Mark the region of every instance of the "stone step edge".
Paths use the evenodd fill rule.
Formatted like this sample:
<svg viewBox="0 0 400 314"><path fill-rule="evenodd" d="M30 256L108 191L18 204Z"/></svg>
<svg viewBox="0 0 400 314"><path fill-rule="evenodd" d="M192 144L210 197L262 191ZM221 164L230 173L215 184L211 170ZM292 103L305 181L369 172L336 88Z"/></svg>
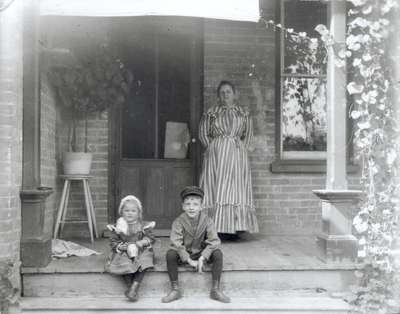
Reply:
<svg viewBox="0 0 400 314"><path fill-rule="evenodd" d="M345 276L342 274L334 272L319 272L313 276L308 272L302 272L296 276L290 274L285 272L270 273L260 272L248 272L245 277L241 272L235 272L228 274L224 273L222 276L222 285L224 289L230 293L234 290L236 295L240 296L243 291L258 291L262 293L276 290L285 291L296 289L319 289L332 292L347 291L349 286L355 282L353 276ZM22 280L24 296L33 297L83 296L87 297L96 296L122 295L126 287L122 279L115 276L108 276L88 274L83 274L79 276L72 274L68 275L64 274L50 274L48 275L25 275ZM193 292L199 291L203 291L205 286L207 291L211 283L211 277L209 274L185 273L180 275L179 279L183 289ZM150 273L145 276L143 283L143 294L150 297L154 293L166 293L170 287L167 273L162 276ZM252 296L247 293L242 296Z"/></svg>
<svg viewBox="0 0 400 314"><path fill-rule="evenodd" d="M300 271L354 271L361 268L361 265L351 264L345 264L332 266L328 264L320 267L311 267L305 264L291 265L269 266L257 265L247 266L243 265L239 266L233 266L229 264L225 264L223 270L228 272L245 271L291 271L295 272ZM61 268L53 267L21 267L21 274L40 274L63 273L69 274L74 273L74 274L85 273L107 273L104 269L96 268L88 268L86 267L81 269L60 267ZM157 265L153 268L148 269L149 272L160 273L167 272L166 266ZM189 266L178 266L178 272L193 272L194 270ZM211 268L209 265L205 265L204 271L211 272Z"/></svg>
<svg viewBox="0 0 400 314"><path fill-rule="evenodd" d="M304 296L296 297L292 295L288 296L273 296L268 296L241 298L234 298L231 303L227 304L221 303L210 299L204 296L191 297L189 296L168 304L161 303L159 298L142 298L137 302L133 303L122 297L96 298L83 297L77 298L26 297L21 298L21 308L25 311L68 310L72 311L79 310L139 310L220 310L228 311L233 310L253 311L257 310L262 311L304 311L304 313L309 313L306 311L336 311L345 312L350 310L350 305L341 299L332 298L327 296Z"/></svg>

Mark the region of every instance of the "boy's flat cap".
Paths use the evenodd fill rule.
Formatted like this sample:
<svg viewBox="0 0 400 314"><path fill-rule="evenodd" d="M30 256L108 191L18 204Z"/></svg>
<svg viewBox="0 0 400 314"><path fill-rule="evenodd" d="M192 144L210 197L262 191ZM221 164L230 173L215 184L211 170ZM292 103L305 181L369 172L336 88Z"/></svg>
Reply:
<svg viewBox="0 0 400 314"><path fill-rule="evenodd" d="M181 192L181 199L184 200L187 196L192 195L198 196L202 198L204 197L204 193L203 191L200 187L194 186L186 186Z"/></svg>

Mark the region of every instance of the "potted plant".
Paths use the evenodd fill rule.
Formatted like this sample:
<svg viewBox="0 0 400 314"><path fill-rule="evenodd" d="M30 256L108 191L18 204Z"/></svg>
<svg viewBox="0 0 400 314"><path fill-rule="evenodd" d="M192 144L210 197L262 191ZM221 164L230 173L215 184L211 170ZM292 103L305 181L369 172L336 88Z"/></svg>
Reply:
<svg viewBox="0 0 400 314"><path fill-rule="evenodd" d="M62 115L67 118L68 124L68 139L69 151L63 154L63 158L64 174L88 174L90 170L92 155L88 150L88 117L92 114L98 112L102 112L112 106L123 104L127 98L133 79L133 75L124 65L119 58L115 57L107 45L100 45L95 51L93 55L76 58L76 63L63 66L57 66L51 67L49 73L50 81L54 88L58 102L62 108ZM78 150L78 125L81 125L80 121L83 121L83 152Z"/></svg>

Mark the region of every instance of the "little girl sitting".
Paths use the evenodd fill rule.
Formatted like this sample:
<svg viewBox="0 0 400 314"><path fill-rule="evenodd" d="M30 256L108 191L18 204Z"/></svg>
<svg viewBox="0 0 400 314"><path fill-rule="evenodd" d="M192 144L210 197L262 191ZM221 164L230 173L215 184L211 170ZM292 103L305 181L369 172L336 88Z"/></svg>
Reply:
<svg viewBox="0 0 400 314"><path fill-rule="evenodd" d="M109 258L106 263L105 270L113 274L122 275L129 287L125 294L129 300L134 302L138 300L138 290L141 282L147 269L154 266L154 254L152 246L155 240L151 230L155 227L155 222L146 222L142 221L142 206L140 200L134 196L128 195L122 199L118 210L120 217L117 221L115 226L109 224L107 227L112 233L110 246L112 250Z"/></svg>

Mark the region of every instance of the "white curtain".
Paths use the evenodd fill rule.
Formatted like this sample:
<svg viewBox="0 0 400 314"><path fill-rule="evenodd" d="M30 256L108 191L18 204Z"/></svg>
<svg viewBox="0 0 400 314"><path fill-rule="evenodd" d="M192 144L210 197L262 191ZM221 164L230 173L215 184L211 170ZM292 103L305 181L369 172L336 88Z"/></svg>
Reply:
<svg viewBox="0 0 400 314"><path fill-rule="evenodd" d="M199 17L219 19L246 21L258 21L259 17L259 0L40 0L40 15L74 16L133 16L156 15L183 16Z"/></svg>

